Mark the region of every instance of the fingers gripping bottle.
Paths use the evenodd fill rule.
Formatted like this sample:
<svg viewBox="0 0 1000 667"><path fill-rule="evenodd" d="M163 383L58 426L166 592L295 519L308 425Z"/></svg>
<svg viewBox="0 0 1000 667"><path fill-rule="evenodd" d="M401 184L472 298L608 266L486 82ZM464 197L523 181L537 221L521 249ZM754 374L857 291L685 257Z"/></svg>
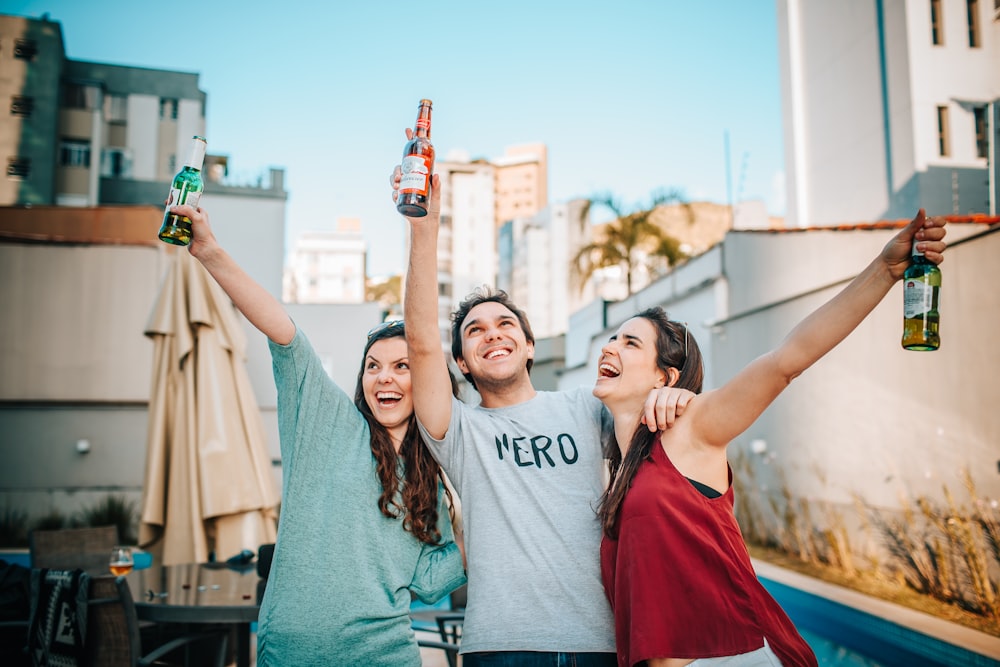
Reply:
<svg viewBox="0 0 1000 667"><path fill-rule="evenodd" d="M939 331L939 315L938 308L941 279L940 269L917 250L914 239L910 265L906 270L903 278L904 300L904 328L902 343L903 349L919 351L930 351L937 350L940 344Z"/></svg>
<svg viewBox="0 0 1000 667"><path fill-rule="evenodd" d="M191 222L189 218L171 213L169 207L184 204L197 208L204 188L202 170L207 144L205 137L193 136L188 158L173 180L164 213L163 221L158 234L158 239L171 244L185 246L190 243L192 236Z"/></svg>
<svg viewBox="0 0 1000 667"><path fill-rule="evenodd" d="M422 99L419 104L413 138L405 144L401 166L402 171L397 200L397 209L399 213L412 217L426 217L431 193L431 179L433 171L435 152L430 139L432 101L427 99Z"/></svg>

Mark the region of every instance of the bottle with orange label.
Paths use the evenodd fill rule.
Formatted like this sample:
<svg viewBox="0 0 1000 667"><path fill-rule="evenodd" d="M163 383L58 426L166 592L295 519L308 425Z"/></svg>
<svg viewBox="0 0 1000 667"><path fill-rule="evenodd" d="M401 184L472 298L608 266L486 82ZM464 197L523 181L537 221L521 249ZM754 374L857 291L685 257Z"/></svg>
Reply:
<svg viewBox="0 0 1000 667"><path fill-rule="evenodd" d="M435 152L430 139L432 102L428 99L422 99L419 104L413 138L405 144L401 166L402 174L398 190L397 209L399 213L412 217L426 217L431 193L431 179L433 171Z"/></svg>

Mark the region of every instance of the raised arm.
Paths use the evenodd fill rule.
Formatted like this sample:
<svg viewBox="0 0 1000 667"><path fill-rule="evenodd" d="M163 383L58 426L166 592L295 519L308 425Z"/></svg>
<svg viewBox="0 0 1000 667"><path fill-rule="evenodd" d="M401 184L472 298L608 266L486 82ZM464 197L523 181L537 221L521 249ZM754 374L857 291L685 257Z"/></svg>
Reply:
<svg viewBox="0 0 1000 667"><path fill-rule="evenodd" d="M257 282L252 279L218 243L210 226L207 213L202 209L196 209L186 205L172 206L172 212L188 217L192 222L193 238L189 248L190 253L201 263L228 295L234 304L255 327L276 343L286 346L294 338L295 326L280 302Z"/></svg>
<svg viewBox="0 0 1000 667"><path fill-rule="evenodd" d="M945 228L946 221L942 218L926 218L922 208L913 220L887 243L879 255L839 293L800 322L775 349L757 358L719 389L705 394L693 401L690 410L698 415L692 423L694 435L701 443L722 447L749 427L790 382L837 345L852 332L879 303L903 274L909 264L912 242L916 237L919 248L929 260L937 264L943 260Z"/></svg>
<svg viewBox="0 0 1000 667"><path fill-rule="evenodd" d="M404 320L412 384L417 390L413 392L414 409L420 422L435 439L444 438L450 422L452 405L451 380L441 342L438 320L437 247L440 218L440 178L434 174L428 216L421 218L406 217L410 228L409 264L406 276L404 292ZM393 173L393 202L396 198L400 173L398 166Z"/></svg>

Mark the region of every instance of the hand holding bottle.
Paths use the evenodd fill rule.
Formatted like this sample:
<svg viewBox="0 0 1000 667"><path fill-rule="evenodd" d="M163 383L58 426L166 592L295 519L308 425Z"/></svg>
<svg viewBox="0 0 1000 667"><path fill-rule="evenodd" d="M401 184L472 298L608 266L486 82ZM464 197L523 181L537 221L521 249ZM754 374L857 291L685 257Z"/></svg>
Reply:
<svg viewBox="0 0 1000 667"><path fill-rule="evenodd" d="M396 200L397 212L410 217L422 217L428 214L429 201L433 190L432 176L434 168L435 150L430 139L432 102L428 99L423 99L419 102L417 119L413 130L407 132L407 142L404 147L401 167L402 175Z"/></svg>
<svg viewBox="0 0 1000 667"><path fill-rule="evenodd" d="M209 223L208 215L203 209L184 204L167 207L172 213L190 220L191 232L191 239L188 249L192 256L202 260L215 249L220 247Z"/></svg>
<svg viewBox="0 0 1000 667"><path fill-rule="evenodd" d="M435 173L431 178L430 196L427 206L427 216L435 218L435 223L440 215L441 202L440 183L440 179L439 175ZM390 182L393 188L392 195L392 199L394 203L398 203L400 186L403 174L401 165L396 165L390 177ZM412 216L404 213L404 217L412 223L420 222L424 216ZM407 138L412 138L414 132L407 127L406 132Z"/></svg>
<svg viewBox="0 0 1000 667"><path fill-rule="evenodd" d="M903 334L901 343L904 349L916 351L933 351L940 347L939 322L939 294L941 283L941 271L937 266L943 259L945 227L946 221L942 218L926 217L922 208L918 213L917 218L893 239L883 252L883 258L888 254L887 262L891 262L890 270L894 276L899 267L903 266ZM906 231L913 231L907 237Z"/></svg>
<svg viewBox="0 0 1000 667"><path fill-rule="evenodd" d="M191 224L188 218L174 214L170 209L171 205L186 204L197 207L204 188L204 183L201 172L203 165L207 143L203 137L197 135L192 137L189 155L182 168L173 179L167 201L162 224L158 234L160 240L175 245L187 245L191 240Z"/></svg>
<svg viewBox="0 0 1000 667"><path fill-rule="evenodd" d="M943 256L946 246L944 242L946 219L940 216L936 217L926 216L924 209L920 209L912 221L887 243L880 256L893 280L901 279L909 266L914 243L917 243L917 250L923 253L927 260L934 264L940 264L943 260Z"/></svg>

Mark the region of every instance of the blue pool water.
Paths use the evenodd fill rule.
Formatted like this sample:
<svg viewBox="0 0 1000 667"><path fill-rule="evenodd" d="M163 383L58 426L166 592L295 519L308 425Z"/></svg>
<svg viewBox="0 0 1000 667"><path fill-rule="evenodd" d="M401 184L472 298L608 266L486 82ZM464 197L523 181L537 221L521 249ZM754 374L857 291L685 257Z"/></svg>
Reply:
<svg viewBox="0 0 1000 667"><path fill-rule="evenodd" d="M820 666L861 667L885 667L884 665L816 633L801 629L800 633L814 651Z"/></svg>
<svg viewBox="0 0 1000 667"><path fill-rule="evenodd" d="M761 582L787 613L816 654L820 665L862 667L998 667L997 661L959 646L934 638L834 601L761 577Z"/></svg>

